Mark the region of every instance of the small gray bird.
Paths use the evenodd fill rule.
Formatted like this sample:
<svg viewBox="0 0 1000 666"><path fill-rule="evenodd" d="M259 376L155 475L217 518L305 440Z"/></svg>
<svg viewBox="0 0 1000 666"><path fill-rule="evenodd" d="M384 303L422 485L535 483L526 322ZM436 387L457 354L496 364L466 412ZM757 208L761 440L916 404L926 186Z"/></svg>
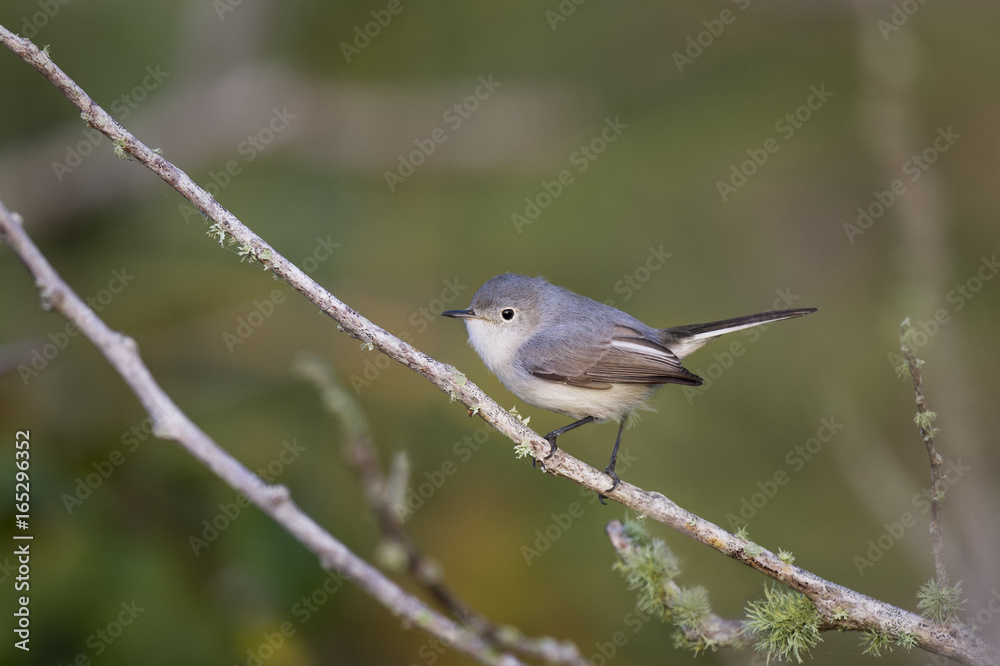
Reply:
<svg viewBox="0 0 1000 666"><path fill-rule="evenodd" d="M605 471L613 481L610 493L621 483L614 470L622 434L628 416L637 409L651 409L646 403L658 387L668 383L697 386L704 381L683 367L680 360L720 335L770 322L802 316L817 311L813 308L779 310L713 322L660 329L652 328L624 312L552 284L543 279L508 273L494 276L475 292L469 309L442 312L446 316L465 320L471 344L486 365L512 393L528 404L568 416L578 420L545 435L551 446L547 459L557 451L556 438L572 429L595 421L615 420L621 422L611 458Z"/></svg>

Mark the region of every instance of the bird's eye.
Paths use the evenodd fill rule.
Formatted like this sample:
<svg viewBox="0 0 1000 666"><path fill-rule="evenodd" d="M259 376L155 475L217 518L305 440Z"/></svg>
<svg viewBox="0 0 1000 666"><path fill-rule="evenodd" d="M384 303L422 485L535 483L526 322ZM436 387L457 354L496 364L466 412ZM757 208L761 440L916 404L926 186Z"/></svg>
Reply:
<svg viewBox="0 0 1000 666"><path fill-rule="evenodd" d="M501 316L502 316L504 320L511 321L514 317L514 310L510 308L506 308L501 312Z"/></svg>

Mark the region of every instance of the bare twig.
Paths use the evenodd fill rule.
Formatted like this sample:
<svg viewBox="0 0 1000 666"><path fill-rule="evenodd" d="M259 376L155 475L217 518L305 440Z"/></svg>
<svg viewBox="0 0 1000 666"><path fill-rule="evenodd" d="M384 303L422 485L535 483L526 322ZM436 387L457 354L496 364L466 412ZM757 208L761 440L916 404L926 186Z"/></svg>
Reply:
<svg viewBox="0 0 1000 666"><path fill-rule="evenodd" d="M294 504L287 489L279 485L268 485L229 454L192 422L159 386L142 360L134 339L109 328L75 293L60 277L34 244L22 227L19 219L0 202L0 236L14 251L34 278L40 293L43 309L55 309L72 322L101 352L134 392L153 420L155 436L175 441L235 490L249 499L316 555L324 566L344 574L395 614L484 664L508 664L519 663L509 655L498 655L490 644L430 608L420 600L404 591L380 572L352 552Z"/></svg>
<svg viewBox="0 0 1000 666"><path fill-rule="evenodd" d="M382 471L367 419L357 401L339 382L329 366L313 354L300 354L294 365L295 371L316 386L327 409L341 420L345 433L344 452L349 463L362 485L368 502L378 521L383 538L390 548L402 556L408 573L448 610L475 632L498 647L549 663L585 666L590 662L582 658L577 647L572 642L560 642L548 637L534 638L523 636L513 627L497 627L487 618L473 609L448 586L438 565L418 548L404 526L391 490L391 486Z"/></svg>
<svg viewBox="0 0 1000 666"><path fill-rule="evenodd" d="M885 173L894 175L918 148L919 123L914 110L913 95L919 69L920 45L912 34L904 32L889 44L877 27L877 13L889 3L867 3L856 0L854 4L859 21L860 66L865 82L865 113L871 141ZM922 285L912 293L928 302L941 286L948 271L943 230L944 208L941 183L937 173L929 172L908 187L905 197L899 197L895 213L900 223L896 227L901 233L901 267L907 274L904 285ZM930 530L933 544L937 581L942 588L947 585L940 528L941 457L934 451L931 431L920 428L930 456L932 486ZM919 414L926 415L919 366L904 338L901 342L903 354L911 371ZM908 318L903 324L904 337L909 327Z"/></svg>
<svg viewBox="0 0 1000 666"><path fill-rule="evenodd" d="M0 42L42 73L81 109L83 120L112 139L117 147L159 175L239 243L243 250L307 298L339 323L340 329L422 375L512 441L525 445L536 459L545 459L551 447L548 442L506 411L456 369L440 363L377 326L332 295L274 249L192 181L184 172L157 154L125 130L28 39L19 38L0 25ZM748 542L683 509L659 493L649 492L623 482L612 492L606 492L607 475L560 450L545 462L545 471L597 492L719 551L806 595L815 605L822 618L843 629L880 632L894 637L904 632L913 636L916 646L969 664L984 665L994 663L990 648L968 628L933 623L917 615L843 587L780 560L776 554L758 547L747 553ZM134 344L117 341L118 335L108 331L113 340L106 343L115 355L134 356ZM313 522L296 510L295 516L287 516L289 528L296 534L302 520ZM146 405L156 423L160 421L162 405L157 402ZM218 461L205 457L205 462L215 471ZM250 488L261 481L243 481ZM290 502L278 502L278 507L293 506Z"/></svg>
<svg viewBox="0 0 1000 666"><path fill-rule="evenodd" d="M953 287L951 280L962 268L951 226L956 214L945 164L953 158L942 152L939 159L916 180L900 173L914 155L923 154L937 139L938 132L956 130L961 142L977 142L961 114L926 114L920 101L934 69L935 49L923 31L897 28L885 20L901 5L893 0L853 0L857 18L858 71L859 76L858 119L866 130L864 142L885 184L902 177L906 192L895 198L878 222L865 233L865 242L883 242L882 259L892 264L891 272L897 276L896 297L908 311L924 316L912 319L914 324L929 320L933 330L922 329L934 342L936 362L934 403L940 412L949 414L950 457L983 461L992 458L992 438L977 413L980 402L969 379L968 357L958 349L967 320L962 310L939 298ZM948 499L949 574L956 579L991 580L995 575L1000 536L1000 523L983 519L1000 506L1000 493L992 484L974 483ZM994 641L1000 641L1000 623L991 623L983 629ZM989 593L985 589L973 591L977 604L987 604ZM924 341L910 346L918 354ZM932 118L945 124L927 124ZM955 144L948 151L963 150Z"/></svg>
<svg viewBox="0 0 1000 666"><path fill-rule="evenodd" d="M937 582L940 588L948 587L948 577L944 560L944 547L940 524L941 514L941 503L945 494L945 484L942 472L943 457L936 451L934 440L936 429L931 424L936 417L935 413L927 409L923 388L921 367L924 362L916 358L909 344L911 328L908 317L901 325L901 351L906 362L908 372L912 379L917 410L916 422L922 439L925 444L929 458L931 482L931 504L930 529Z"/></svg>

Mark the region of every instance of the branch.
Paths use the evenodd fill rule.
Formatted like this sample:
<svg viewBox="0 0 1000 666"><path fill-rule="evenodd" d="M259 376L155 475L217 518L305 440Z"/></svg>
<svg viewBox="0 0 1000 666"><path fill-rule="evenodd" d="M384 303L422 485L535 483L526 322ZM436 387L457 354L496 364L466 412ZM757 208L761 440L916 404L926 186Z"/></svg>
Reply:
<svg viewBox="0 0 1000 666"><path fill-rule="evenodd" d="M56 310L74 324L101 352L137 396L152 419L155 437L175 441L235 490L245 496L317 556L324 567L334 569L352 580L369 594L410 625L418 627L484 664L519 663L508 655L498 655L486 641L461 627L403 590L379 571L357 556L296 506L284 486L266 484L216 443L186 416L160 387L142 360L134 339L110 329L75 293L60 277L27 235L19 219L0 202L0 236L14 251L33 277L40 293L43 310Z"/></svg>
<svg viewBox="0 0 1000 666"><path fill-rule="evenodd" d="M19 38L0 25L0 42L48 78L81 110L84 121L113 140L117 150L129 154L167 182L241 245L241 253L251 256L339 323L339 329L422 375L512 441L524 445L536 460L545 460L551 447L548 442L498 405L458 370L439 362L385 331L333 296L243 224L180 170L126 131L29 40ZM614 492L606 492L607 475L560 450L545 462L545 472L567 479L618 502L755 569L806 595L815 605L823 620L843 629L869 631L895 636L905 632L916 637L914 645L968 664L983 665L994 663L989 647L966 627L946 626L835 584L803 569L782 562L777 555L756 545L748 552L750 543L683 509L659 493L645 491L623 481ZM160 405L147 405L156 423Z"/></svg>
<svg viewBox="0 0 1000 666"><path fill-rule="evenodd" d="M905 369L912 379L917 410L917 414L914 420L918 424L921 437L926 447L930 464L931 486L931 505L930 530L938 587L945 588L949 583L944 561L943 542L940 524L941 504L945 494L945 487L942 471L943 458L936 450L934 443L934 436L938 430L930 424L936 419L937 413L927 410L923 388L921 367L924 362L916 358L910 347L910 337L912 333L909 318L905 318L901 325L901 351L906 362Z"/></svg>
<svg viewBox="0 0 1000 666"><path fill-rule="evenodd" d="M551 663L573 666L589 666L589 662L581 657L577 646L570 642L561 643L551 638L531 638L522 636L513 627L498 627L473 609L446 584L439 566L419 549L404 527L398 508L402 505L401 498L406 479L393 478L401 475L391 474L387 481L380 466L367 418L357 401L338 381L332 369L314 354L301 354L294 362L295 372L312 383L319 391L325 407L343 423L345 434L344 453L355 475L362 484L366 499L378 522L390 560L402 559L408 573L448 610L474 631L499 648Z"/></svg>
<svg viewBox="0 0 1000 666"><path fill-rule="evenodd" d="M675 623L682 634L684 646L694 650L696 655L703 651L720 647L741 648L753 643L753 636L745 621L726 619L710 612L689 612L690 623L679 617ZM605 531L619 557L624 569L637 569L651 564L647 558L677 561L670 552L651 553L643 547L625 525L615 519L606 526ZM662 610L659 615L675 615L682 605L683 590L673 579L675 572L665 572L655 590L648 590L649 595ZM640 603L640 608L645 611L644 604ZM667 562L656 562L661 566Z"/></svg>
<svg viewBox="0 0 1000 666"><path fill-rule="evenodd" d="M912 350L914 330L908 317L901 324L900 344L905 363L896 370L902 375L910 375L913 383L917 413L914 418L928 453L931 479L930 494L931 513L929 529L931 535L936 577L923 585L918 594L918 607L924 615L940 622L947 622L957 615L965 601L961 599L962 587L961 581L950 587L944 559L944 547L941 529L941 504L945 495L946 483L942 473L943 459L936 450L934 439L937 429L932 424L938 414L927 409L923 388L921 368L925 362L916 358Z"/></svg>

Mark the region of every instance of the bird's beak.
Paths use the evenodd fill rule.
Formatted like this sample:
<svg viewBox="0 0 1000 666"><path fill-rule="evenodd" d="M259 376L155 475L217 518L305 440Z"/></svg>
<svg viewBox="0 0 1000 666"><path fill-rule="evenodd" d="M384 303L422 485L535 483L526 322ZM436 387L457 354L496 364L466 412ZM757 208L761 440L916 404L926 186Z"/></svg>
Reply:
<svg viewBox="0 0 1000 666"><path fill-rule="evenodd" d="M454 318L465 319L470 319L477 318L477 316L473 310L470 308L466 310L459 310L445 311L440 314L443 316Z"/></svg>

